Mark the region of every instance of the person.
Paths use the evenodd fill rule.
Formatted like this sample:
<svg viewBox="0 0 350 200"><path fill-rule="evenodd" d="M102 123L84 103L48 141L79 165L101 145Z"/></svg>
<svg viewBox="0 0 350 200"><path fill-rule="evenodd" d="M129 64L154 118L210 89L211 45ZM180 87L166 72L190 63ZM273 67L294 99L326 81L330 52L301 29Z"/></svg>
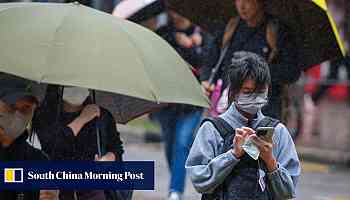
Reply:
<svg viewBox="0 0 350 200"><path fill-rule="evenodd" d="M27 128L32 119L34 111L37 107L39 103L37 98L32 93L30 90L30 86L31 82L21 78L6 74L0 73L0 162L19 161L37 161L48 160L48 156L40 150L33 147L26 141L30 133ZM33 190L29 191L0 191L0 199L12 200L21 199L30 200L49 199L55 199L54 193L44 190Z"/></svg>
<svg viewBox="0 0 350 200"><path fill-rule="evenodd" d="M180 105L171 105L151 115L151 119L152 119L160 123L162 135L165 145L165 152L171 176L170 180L168 200L179 200L183 198L186 177L185 164L194 136L194 131L199 125L202 113L202 109L194 106L184 105L178 104ZM195 75L198 74L200 67L206 62L207 54L207 45L210 41L210 36L203 32L196 26L194 25L187 19L172 10L168 11L169 23L165 26L161 27L155 31L164 39L178 52L180 56L192 66L192 70Z"/></svg>
<svg viewBox="0 0 350 200"><path fill-rule="evenodd" d="M282 118L282 96L286 96L286 91L287 85L292 83L299 79L301 71L297 65L297 59L292 34L288 33L286 27L276 18L265 13L264 6L265 0L234 0L235 6L238 13L238 17L234 17L226 24L217 24L211 28L216 39L216 47L211 50L211 57L213 62L209 63L202 68L200 77L202 85L208 96L214 88L209 81L212 75L212 71L215 65L219 64L220 68L214 75L214 84L217 79L223 79L225 89L227 85L226 80L227 68L224 66L229 66L232 54L237 51L249 51L258 54L268 61L272 80L271 91L269 94L269 102L263 110L264 114L280 119ZM220 54L224 56L221 62L219 63ZM226 104L226 110L228 105Z"/></svg>
<svg viewBox="0 0 350 200"><path fill-rule="evenodd" d="M262 106L267 102L268 90L271 79L268 66L264 59L253 53L247 52L235 52L228 68L229 96L230 108L217 118L233 130L225 135L212 121L204 121L198 131L186 164L191 180L196 190L203 194L202 199L218 199L223 200L230 199L241 200L290 199L296 196L295 190L300 174L300 164L294 143L286 127L276 119L268 118L261 111ZM274 123L274 132L271 140L256 136L256 127L266 119L272 119ZM255 160L246 153L242 146L248 138L257 148L260 152L258 160Z"/></svg>
<svg viewBox="0 0 350 200"><path fill-rule="evenodd" d="M178 52L181 57L191 65L195 75L198 77L199 75L200 68L206 64L204 63L209 62L207 55L210 53L208 49L212 47L214 42L212 36L202 30L197 26L191 23L191 21L172 10L167 10L169 20L168 24L165 25L155 30L155 32L159 35L165 40Z"/></svg>
<svg viewBox="0 0 350 200"><path fill-rule="evenodd" d="M107 161L121 161L123 152L124 152L120 135L116 128L116 123L111 113L95 104L92 104L89 90L84 88L76 87L64 87L62 96L59 86L49 85L47 89L47 93L42 106L36 115L36 119L34 126L41 144L42 149L54 160L84 160ZM59 194L60 199L65 200L74 199L74 195L79 199L107 199L107 191L98 190L82 191L69 191L61 190ZM101 137L102 156L98 156L97 136L97 128L99 129ZM59 103L61 98L62 104Z"/></svg>

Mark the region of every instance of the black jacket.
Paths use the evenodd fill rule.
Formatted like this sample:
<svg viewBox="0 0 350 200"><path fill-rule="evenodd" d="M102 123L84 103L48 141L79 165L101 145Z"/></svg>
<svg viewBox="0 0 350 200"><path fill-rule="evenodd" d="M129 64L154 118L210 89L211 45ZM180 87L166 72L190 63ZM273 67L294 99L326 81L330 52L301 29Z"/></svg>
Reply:
<svg viewBox="0 0 350 200"><path fill-rule="evenodd" d="M22 161L24 160L29 161L29 160L33 161L48 160L48 157L41 151L33 147L26 142L26 140L28 135L29 134L25 133L15 140L15 142L8 147L6 148L0 147L0 159L2 162L15 161ZM35 191L31 191L27 191L23 192L19 191L1 191L0 194L0 199L3 200L14 200L19 199L22 197L23 200L39 200L40 192L39 190Z"/></svg>
<svg viewBox="0 0 350 200"><path fill-rule="evenodd" d="M121 158L124 151L120 137L120 133L116 130L116 123L111 113L101 107L101 118L92 120L85 125L77 136L74 136L73 131L67 125L80 115L80 113L68 113L62 112L58 124L53 123L48 126L43 127L38 130L38 136L43 150L49 155L52 160L94 160L94 157L97 152L97 148L96 125L97 125L100 131L104 149L104 153L109 152L113 152L117 157Z"/></svg>

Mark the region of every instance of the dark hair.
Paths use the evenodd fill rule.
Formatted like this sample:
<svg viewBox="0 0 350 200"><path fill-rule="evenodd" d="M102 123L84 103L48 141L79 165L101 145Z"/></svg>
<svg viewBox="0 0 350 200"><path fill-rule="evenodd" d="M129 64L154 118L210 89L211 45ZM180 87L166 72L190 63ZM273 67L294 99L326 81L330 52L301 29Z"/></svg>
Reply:
<svg viewBox="0 0 350 200"><path fill-rule="evenodd" d="M229 105L234 101L234 97L238 94L245 80L251 79L255 81L256 86L255 90L258 90L270 84L271 80L269 68L267 62L263 58L258 55L254 53L244 51L234 52L230 65L228 67L228 72L227 76L229 87L228 98Z"/></svg>

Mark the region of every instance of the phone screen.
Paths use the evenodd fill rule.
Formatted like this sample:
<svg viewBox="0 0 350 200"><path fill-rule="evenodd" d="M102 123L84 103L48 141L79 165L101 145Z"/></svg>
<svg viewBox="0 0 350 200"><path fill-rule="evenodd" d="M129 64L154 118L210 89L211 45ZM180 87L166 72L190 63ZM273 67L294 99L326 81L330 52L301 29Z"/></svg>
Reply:
<svg viewBox="0 0 350 200"><path fill-rule="evenodd" d="M264 139L268 139L268 140L272 139L273 134L274 132L274 128L272 127L260 127L256 130L256 134L259 138L260 137Z"/></svg>
<svg viewBox="0 0 350 200"><path fill-rule="evenodd" d="M268 132L268 130L257 130L257 131L256 135L260 137L263 136L265 136Z"/></svg>

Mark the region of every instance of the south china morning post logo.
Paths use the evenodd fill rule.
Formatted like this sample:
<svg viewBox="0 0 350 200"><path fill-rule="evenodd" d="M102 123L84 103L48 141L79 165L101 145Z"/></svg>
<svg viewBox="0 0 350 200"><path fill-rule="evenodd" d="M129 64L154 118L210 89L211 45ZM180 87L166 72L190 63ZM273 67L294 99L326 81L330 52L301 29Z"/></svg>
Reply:
<svg viewBox="0 0 350 200"><path fill-rule="evenodd" d="M4 183L23 183L23 168L5 168L4 171Z"/></svg>
<svg viewBox="0 0 350 200"><path fill-rule="evenodd" d="M155 170L154 166L154 162L146 161L108 162L76 161L57 161L47 162L43 161L37 162L29 161L31 162L20 161L16 162L0 163L0 189L58 189L111 189L142 190L154 190L154 186L155 178L154 174Z"/></svg>

